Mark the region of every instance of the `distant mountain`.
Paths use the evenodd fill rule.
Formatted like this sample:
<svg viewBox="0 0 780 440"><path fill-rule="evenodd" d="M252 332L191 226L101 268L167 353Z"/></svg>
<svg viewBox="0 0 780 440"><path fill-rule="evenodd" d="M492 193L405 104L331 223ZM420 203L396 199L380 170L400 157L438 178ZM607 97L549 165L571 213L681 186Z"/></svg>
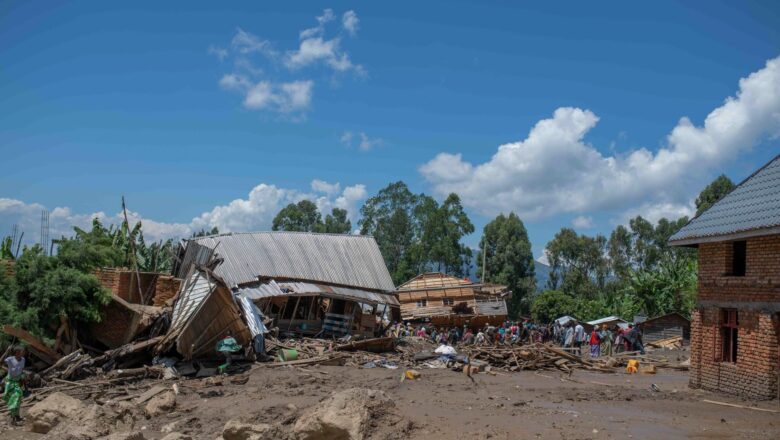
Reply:
<svg viewBox="0 0 780 440"><path fill-rule="evenodd" d="M550 266L544 264L538 261L535 261L535 272L537 291L543 291L549 279L549 275L552 270Z"/></svg>
<svg viewBox="0 0 780 440"><path fill-rule="evenodd" d="M550 266L544 264L537 261L535 261L535 272L537 291L543 291L547 283L551 270ZM480 276L478 276L476 264L472 264L469 271L469 279L476 281L480 281Z"/></svg>

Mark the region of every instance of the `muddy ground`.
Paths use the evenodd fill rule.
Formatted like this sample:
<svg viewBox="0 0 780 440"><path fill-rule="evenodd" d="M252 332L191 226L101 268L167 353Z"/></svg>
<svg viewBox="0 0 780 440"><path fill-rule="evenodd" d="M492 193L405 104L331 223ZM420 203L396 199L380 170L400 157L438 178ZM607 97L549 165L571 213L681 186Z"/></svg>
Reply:
<svg viewBox="0 0 780 440"><path fill-rule="evenodd" d="M220 435L226 422L237 417L284 425L292 425L303 411L340 389L355 387L383 390L396 405L371 423L372 438L447 439L628 439L780 439L780 414L713 405L701 401L707 399L780 410L777 402L748 402L687 388L687 372L661 370L655 375L610 374L576 371L571 376L557 372L482 373L474 376L474 383L461 373L439 369L422 369L419 380L400 380L403 371L380 368L362 369L353 367L321 366L271 368L256 366L242 376L178 381L177 410L149 419L140 419L135 426L148 439L159 439L172 430L200 439L215 439ZM2 439L41 438L20 428L9 429L4 419L0 428ZM661 391L652 391L652 383Z"/></svg>

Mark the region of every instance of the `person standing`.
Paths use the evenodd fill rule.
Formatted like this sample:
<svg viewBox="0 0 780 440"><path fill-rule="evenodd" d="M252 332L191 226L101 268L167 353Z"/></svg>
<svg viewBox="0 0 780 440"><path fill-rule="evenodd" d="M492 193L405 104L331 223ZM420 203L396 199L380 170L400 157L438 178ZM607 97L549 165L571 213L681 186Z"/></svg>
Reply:
<svg viewBox="0 0 780 440"><path fill-rule="evenodd" d="M26 364L25 350L21 345L14 348L12 356L7 357L4 361L8 369L8 373L5 378L5 384L3 396L3 400L6 404L13 424L18 424L23 420L20 414L21 403L23 396L24 375L23 370Z"/></svg>
<svg viewBox="0 0 780 440"><path fill-rule="evenodd" d="M601 352L607 356L612 356L613 354L612 346L613 340L613 333L611 329L604 324L602 327L602 345Z"/></svg>
<svg viewBox="0 0 780 440"><path fill-rule="evenodd" d="M600 353L600 349L601 337L598 331L598 329L595 325L591 333L589 342L590 346L590 353L591 359L595 359L599 357Z"/></svg>
<svg viewBox="0 0 780 440"><path fill-rule="evenodd" d="M581 348L585 340L584 328L579 322L575 321L576 324L574 330L574 334L575 346L579 355L581 356L582 352Z"/></svg>

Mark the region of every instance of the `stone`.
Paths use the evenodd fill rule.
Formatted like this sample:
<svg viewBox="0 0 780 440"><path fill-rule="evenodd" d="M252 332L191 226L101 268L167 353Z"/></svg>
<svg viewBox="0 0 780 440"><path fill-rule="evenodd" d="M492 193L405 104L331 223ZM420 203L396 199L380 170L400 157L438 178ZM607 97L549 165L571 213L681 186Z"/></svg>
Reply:
<svg viewBox="0 0 780 440"><path fill-rule="evenodd" d="M103 437L98 440L145 440L144 435L140 432L126 432L122 433L116 433Z"/></svg>
<svg viewBox="0 0 780 440"><path fill-rule="evenodd" d="M192 437L188 435L177 432L171 432L162 438L161 440L193 440L193 437Z"/></svg>
<svg viewBox="0 0 780 440"><path fill-rule="evenodd" d="M60 392L55 392L42 401L31 407L27 413L26 418L32 432L42 434L46 434L63 421L72 419L78 415L84 409L84 405L78 400Z"/></svg>
<svg viewBox="0 0 780 440"><path fill-rule="evenodd" d="M144 409L145 415L150 418L172 411L176 406L176 397L174 392L169 390L156 395L149 400Z"/></svg>
<svg viewBox="0 0 780 440"><path fill-rule="evenodd" d="M304 413L296 422L293 428L293 432L298 440L361 440L365 438L372 412L382 407L391 407L395 404L381 391L359 388L352 388L335 393L320 403L308 409Z"/></svg>
<svg viewBox="0 0 780 440"><path fill-rule="evenodd" d="M223 440L273 440L283 437L280 429L275 426L263 423L253 423L237 419L232 419L226 423L222 433Z"/></svg>

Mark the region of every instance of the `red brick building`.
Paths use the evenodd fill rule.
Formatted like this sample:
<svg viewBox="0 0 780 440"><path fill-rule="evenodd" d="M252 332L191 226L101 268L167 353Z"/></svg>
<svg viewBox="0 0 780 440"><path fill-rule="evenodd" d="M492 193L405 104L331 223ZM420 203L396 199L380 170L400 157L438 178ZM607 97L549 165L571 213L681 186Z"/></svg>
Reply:
<svg viewBox="0 0 780 440"><path fill-rule="evenodd" d="M699 252L698 303L691 320L691 353L690 386L758 399L770 399L778 397L778 382L780 378L780 245L780 155L737 186L734 190L691 221L670 239L670 245L697 247Z"/></svg>

